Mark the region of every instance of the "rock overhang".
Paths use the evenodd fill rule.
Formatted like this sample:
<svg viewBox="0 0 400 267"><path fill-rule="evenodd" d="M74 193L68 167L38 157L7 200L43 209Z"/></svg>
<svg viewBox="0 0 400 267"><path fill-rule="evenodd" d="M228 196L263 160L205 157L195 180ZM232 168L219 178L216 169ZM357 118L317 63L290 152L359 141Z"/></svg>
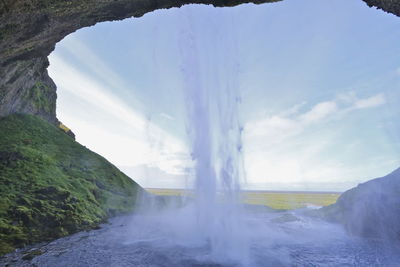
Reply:
<svg viewBox="0 0 400 267"><path fill-rule="evenodd" d="M131 17L138 17L158 9L177 7L187 4L209 4L216 7L233 6L245 3L252 3L257 4L278 2L283 0L100 0L1 0L0 5L0 117L15 113L26 113L39 116L54 124L58 123L56 116L56 86L47 73L48 61L47 57L54 49L56 44L69 34L81 28L91 26L99 22L120 20ZM371 7L376 7L390 13L400 16L400 1L388 0L362 0ZM40 99L47 98L46 105L37 101L39 95Z"/></svg>

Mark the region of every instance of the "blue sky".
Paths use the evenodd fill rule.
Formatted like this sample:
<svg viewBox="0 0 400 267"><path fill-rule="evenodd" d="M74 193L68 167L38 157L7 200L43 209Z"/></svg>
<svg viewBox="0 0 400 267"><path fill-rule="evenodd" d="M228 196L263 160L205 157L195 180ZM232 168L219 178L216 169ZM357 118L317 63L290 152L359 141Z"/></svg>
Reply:
<svg viewBox="0 0 400 267"><path fill-rule="evenodd" d="M233 81L241 95L240 118L244 128L244 158L247 181L243 188L277 190L344 190L369 179L385 175L400 165L400 79L400 21L397 17L367 7L361 0L287 0L279 3L259 5L248 4L232 8L217 8L201 5L192 5L177 9L162 10L124 21L102 23L67 36L51 55L49 73L58 86L58 118L75 131L79 142L104 156L145 187L183 187L191 181L187 174L192 165L185 128L184 71L193 67L183 64L181 51L192 52L186 38L194 38L200 65L211 72L218 69L218 74L206 72L202 79L214 79L221 86ZM224 66L236 70L224 72Z"/></svg>

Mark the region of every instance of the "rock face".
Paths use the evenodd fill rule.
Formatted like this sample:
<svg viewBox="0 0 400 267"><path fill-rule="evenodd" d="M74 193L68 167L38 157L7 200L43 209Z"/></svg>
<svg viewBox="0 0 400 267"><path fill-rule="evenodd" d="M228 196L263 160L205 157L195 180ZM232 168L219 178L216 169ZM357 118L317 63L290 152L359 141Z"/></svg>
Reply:
<svg viewBox="0 0 400 267"><path fill-rule="evenodd" d="M360 185L343 193L335 204L325 207L321 209L322 216L332 221L343 224L348 231L355 235L372 238L378 238L400 240L400 168L385 177L374 179Z"/></svg>
<svg viewBox="0 0 400 267"><path fill-rule="evenodd" d="M366 2L369 7L376 7L379 9L381 9L389 13L391 13L397 16L400 16L400 1L396 0L364 0L362 1Z"/></svg>
<svg viewBox="0 0 400 267"><path fill-rule="evenodd" d="M15 113L23 113L36 115L54 124L57 124L56 113L56 86L47 73L48 61L46 57L39 57L26 60L22 60L12 61L6 65L0 68L0 117Z"/></svg>
<svg viewBox="0 0 400 267"><path fill-rule="evenodd" d="M69 34L81 28L93 25L97 22L119 20L129 17L138 17L148 12L158 9L183 6L183 4L194 3L212 4L216 6L231 6L247 2L257 3L276 2L281 0L147 0L4 0L0 0L0 117L15 113L25 113L37 115L54 124L58 123L55 112L56 94L56 86L48 75L46 69L48 65L47 56L54 50L55 44ZM375 6L393 14L400 15L400 2L393 0L362 0L371 6Z"/></svg>

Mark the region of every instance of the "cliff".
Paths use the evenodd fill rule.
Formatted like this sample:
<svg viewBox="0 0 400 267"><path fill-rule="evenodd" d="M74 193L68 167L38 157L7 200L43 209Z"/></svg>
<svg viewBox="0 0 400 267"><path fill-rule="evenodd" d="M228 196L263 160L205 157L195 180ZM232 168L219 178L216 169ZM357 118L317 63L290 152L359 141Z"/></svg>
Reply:
<svg viewBox="0 0 400 267"><path fill-rule="evenodd" d="M0 118L0 255L11 250L34 242L47 241L82 230L93 228L111 216L132 211L139 193L143 193L142 189L133 181L105 159L76 142L61 129L35 116L19 114Z"/></svg>

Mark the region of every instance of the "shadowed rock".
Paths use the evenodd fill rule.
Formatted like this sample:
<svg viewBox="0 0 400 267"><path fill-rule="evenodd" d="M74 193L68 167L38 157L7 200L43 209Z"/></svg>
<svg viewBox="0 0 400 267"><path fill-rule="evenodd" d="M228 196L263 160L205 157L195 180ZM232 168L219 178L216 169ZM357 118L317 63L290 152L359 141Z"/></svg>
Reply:
<svg viewBox="0 0 400 267"><path fill-rule="evenodd" d="M350 233L360 236L371 238L378 238L400 240L400 168L385 177L374 179L358 186L343 193L335 204L325 207L320 210L323 216L329 220L343 224Z"/></svg>

